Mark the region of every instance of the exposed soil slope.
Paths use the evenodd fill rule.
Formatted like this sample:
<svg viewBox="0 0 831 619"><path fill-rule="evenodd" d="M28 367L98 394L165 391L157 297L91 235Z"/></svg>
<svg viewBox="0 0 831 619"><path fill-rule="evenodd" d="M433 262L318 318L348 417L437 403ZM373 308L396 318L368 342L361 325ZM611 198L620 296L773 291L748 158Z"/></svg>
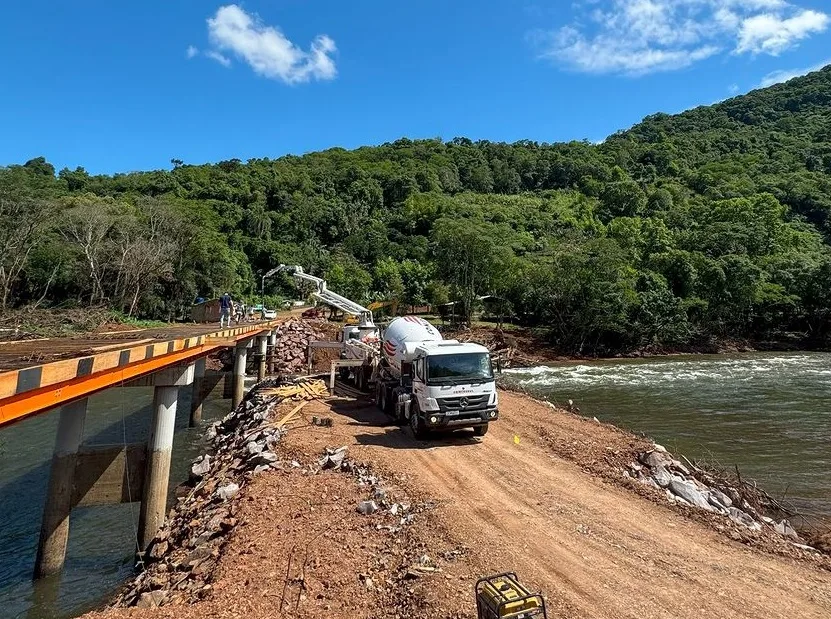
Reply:
<svg viewBox="0 0 831 619"><path fill-rule="evenodd" d="M414 441L408 431L385 424L385 418L369 405L311 403L303 414L334 417L333 428L300 425L289 432L284 444L302 462L310 462L327 446L349 445L350 458L371 463L416 502L435 506L419 515L399 543L390 544L370 519L353 511L360 492L346 475L329 471L304 477L290 472L267 473L248 488L244 509L246 522L240 525L220 563L218 580L206 600L192 607L110 611L107 616L197 617L474 617L471 588L478 574L514 569L530 587L542 589L550 606L549 617L635 618L650 617L683 618L825 618L831 615L831 572L822 567L828 560L773 555L729 538L709 525L609 481L603 466L614 467L639 440L616 429L560 412L520 395L505 393L501 397L502 417L482 440L460 432L425 444ZM297 555L296 547L313 547L304 600L296 592L290 607L277 605L283 588L297 585L289 560ZM435 559L442 572L410 581L400 576L407 563L424 552ZM367 573L381 588L369 590L362 584ZM311 510L311 496L320 495L321 505ZM324 600L315 597L325 588Z"/></svg>

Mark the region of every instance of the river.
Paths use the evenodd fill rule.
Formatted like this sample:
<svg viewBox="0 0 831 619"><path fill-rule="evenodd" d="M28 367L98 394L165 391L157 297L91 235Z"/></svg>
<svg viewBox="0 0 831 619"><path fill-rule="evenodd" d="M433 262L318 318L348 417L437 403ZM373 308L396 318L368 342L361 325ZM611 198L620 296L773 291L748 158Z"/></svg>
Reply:
<svg viewBox="0 0 831 619"><path fill-rule="evenodd" d="M754 353L733 355L693 356L587 362L573 362L506 371L502 378L558 405L566 405L569 398L585 414L647 435L675 453L706 460L730 468L737 466L744 477L753 478L773 496L784 496L802 511L831 519L831 353Z"/></svg>
<svg viewBox="0 0 831 619"><path fill-rule="evenodd" d="M72 511L67 556L64 573L35 583L31 581L58 417L56 411L24 420L0 431L0 590L0 618L46 619L73 617L98 605L108 597L132 574L139 503L79 508ZM84 432L84 445L117 444L146 441L149 427L153 388L113 388L90 398ZM181 389L171 471L171 493L176 484L187 479L191 460L203 450L202 428L187 428L190 405L190 387ZM208 399L203 406L203 422L208 423L223 416L230 408L230 400Z"/></svg>

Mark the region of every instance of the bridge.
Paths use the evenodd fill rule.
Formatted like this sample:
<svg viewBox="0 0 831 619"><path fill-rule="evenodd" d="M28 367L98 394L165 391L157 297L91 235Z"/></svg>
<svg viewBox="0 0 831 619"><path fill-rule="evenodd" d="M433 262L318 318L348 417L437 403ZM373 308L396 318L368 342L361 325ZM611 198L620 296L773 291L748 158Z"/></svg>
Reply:
<svg viewBox="0 0 831 619"><path fill-rule="evenodd" d="M35 579L61 571L65 560L71 510L78 505L97 505L141 501L138 537L140 551L146 547L163 521L166 511L172 446L180 387L192 388L189 422L193 426L201 422L206 357L224 348L234 349L234 368L232 376L232 405L235 409L243 399L248 352L255 344L258 380L265 378L270 348L276 345L275 328L281 320L242 325L218 331L214 325L183 325L166 328L98 333L76 338L41 339L0 343L0 428L34 415L57 413L59 417L35 567ZM83 447L82 442L88 397L111 387L153 386L154 394L149 436L146 444Z"/></svg>

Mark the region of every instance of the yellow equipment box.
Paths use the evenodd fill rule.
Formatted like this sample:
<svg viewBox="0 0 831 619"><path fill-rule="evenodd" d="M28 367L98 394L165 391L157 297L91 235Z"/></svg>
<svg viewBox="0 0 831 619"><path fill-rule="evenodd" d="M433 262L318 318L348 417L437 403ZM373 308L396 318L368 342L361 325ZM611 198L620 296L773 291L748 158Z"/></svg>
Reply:
<svg viewBox="0 0 831 619"><path fill-rule="evenodd" d="M527 619L533 617L547 618L544 598L539 594L533 594L520 584L515 573L503 573L479 579L475 586L478 619Z"/></svg>

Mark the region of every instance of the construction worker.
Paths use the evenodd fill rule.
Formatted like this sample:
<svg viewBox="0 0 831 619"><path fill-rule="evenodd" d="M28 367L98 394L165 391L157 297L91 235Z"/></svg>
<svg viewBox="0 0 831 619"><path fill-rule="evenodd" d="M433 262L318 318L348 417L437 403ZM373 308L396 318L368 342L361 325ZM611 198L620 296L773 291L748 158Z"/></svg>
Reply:
<svg viewBox="0 0 831 619"><path fill-rule="evenodd" d="M234 303L229 293L225 292L219 299L220 307L220 328L230 327L232 310Z"/></svg>

